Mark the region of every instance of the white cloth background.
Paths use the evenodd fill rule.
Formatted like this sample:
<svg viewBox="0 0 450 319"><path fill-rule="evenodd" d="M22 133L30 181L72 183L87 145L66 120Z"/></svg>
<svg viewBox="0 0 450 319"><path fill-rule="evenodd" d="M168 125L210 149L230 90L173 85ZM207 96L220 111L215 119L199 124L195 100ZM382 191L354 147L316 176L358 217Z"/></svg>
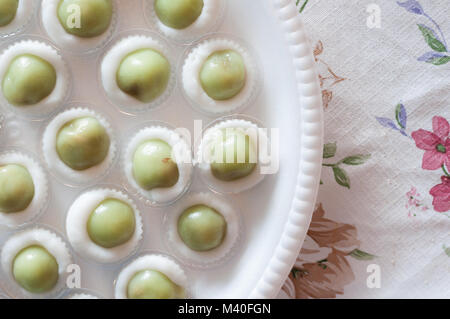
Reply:
<svg viewBox="0 0 450 319"><path fill-rule="evenodd" d="M432 51L425 58L449 56L433 38L444 44L443 36L450 43L450 0L400 0L400 4L393 0L309 0L301 14L310 33L311 42L315 47L323 85L325 104L325 143L337 143L336 155L323 161L332 164L346 157L357 155L355 165L340 164L350 182L350 188L337 184L331 166L324 166L318 201L321 205L316 215L324 211L324 220L318 220L304 247L294 270L279 297L368 298L378 297L395 298L450 298L450 211L440 212L435 210L430 190L440 183L445 173L442 169L428 170L422 168L423 150L419 149L411 135L419 129L431 131L433 118L440 117L450 121L450 62L437 65L417 60L426 53ZM368 288L368 266L379 268L379 288ZM396 109L399 110L400 123L407 124L403 134L381 118L391 119L396 127L401 128L396 119ZM441 202L450 201L450 183L448 188L441 187ZM434 29L428 37L419 30L418 24ZM381 28L370 28L378 16ZM450 158L450 150L448 146L445 154ZM302 271L309 262L309 271ZM329 144L329 150L333 151L333 145ZM436 48L431 48L427 40Z"/></svg>

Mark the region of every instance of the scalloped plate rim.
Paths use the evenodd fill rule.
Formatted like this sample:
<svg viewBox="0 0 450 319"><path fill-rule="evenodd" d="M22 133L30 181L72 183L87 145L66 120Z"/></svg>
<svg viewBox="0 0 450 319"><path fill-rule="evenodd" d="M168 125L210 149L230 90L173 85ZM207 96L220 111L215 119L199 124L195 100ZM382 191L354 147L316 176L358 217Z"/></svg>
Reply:
<svg viewBox="0 0 450 319"><path fill-rule="evenodd" d="M311 45L307 37L306 32L296 6L294 0L272 0L273 10L284 30L286 40L290 49L296 75L296 79L300 101L302 128L307 123L309 129L303 129L302 140L306 137L316 138L316 142L309 145L301 144L299 170L297 181L296 190L286 224L280 240L270 261L263 274L250 294L249 299L267 299L276 297L293 266L305 239L311 220L318 192L322 162L323 142L323 107L319 79ZM302 181L308 177L313 180L312 185L307 185ZM304 157L304 153L311 153L308 157Z"/></svg>

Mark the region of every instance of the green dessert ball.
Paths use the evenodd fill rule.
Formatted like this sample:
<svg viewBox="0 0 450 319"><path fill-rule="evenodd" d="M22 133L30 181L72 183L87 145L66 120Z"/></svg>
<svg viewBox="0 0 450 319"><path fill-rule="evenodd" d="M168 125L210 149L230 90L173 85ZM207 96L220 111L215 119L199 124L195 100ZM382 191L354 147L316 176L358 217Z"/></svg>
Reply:
<svg viewBox="0 0 450 319"><path fill-rule="evenodd" d="M242 131L237 129L225 129L220 136L215 142L212 148L213 161L210 165L212 174L218 179L224 181L234 181L249 176L255 169L257 165L257 156L249 136ZM221 154L223 156L219 158Z"/></svg>
<svg viewBox="0 0 450 319"><path fill-rule="evenodd" d="M111 198L101 202L91 214L87 223L87 229L90 239L99 246L106 248L111 248L119 246L129 241L132 237L135 231L136 222L133 208L126 203L120 200Z"/></svg>
<svg viewBox="0 0 450 319"><path fill-rule="evenodd" d="M228 100L239 94L244 87L246 82L246 68L242 56L238 53L232 50L223 50L212 53L204 63L200 71L200 81L203 89L210 98L221 101Z"/></svg>
<svg viewBox="0 0 450 319"><path fill-rule="evenodd" d="M168 86L170 78L171 67L169 62L165 56L153 49L140 49L129 54L122 60L117 71L116 78L117 83L120 89L127 94L144 103L150 103L162 95Z"/></svg>
<svg viewBox="0 0 450 319"><path fill-rule="evenodd" d="M7 25L11 23L14 19L15 18L18 7L18 0L0 0L0 27L6 26Z"/></svg>
<svg viewBox="0 0 450 319"><path fill-rule="evenodd" d="M144 142L138 147L134 154L133 161L133 175L136 182L145 190L151 190L157 188L168 188L173 186L178 182L179 176L179 172L177 164L172 159L172 148L164 141L157 139L153 139Z"/></svg>
<svg viewBox="0 0 450 319"><path fill-rule="evenodd" d="M110 144L110 138L106 130L98 120L92 117L81 117L68 122L58 131L56 142L56 149L60 159L68 166L73 169L79 171L91 168L103 162L109 152Z"/></svg>
<svg viewBox="0 0 450 319"><path fill-rule="evenodd" d="M158 271L149 269L138 272L134 275L129 282L127 288L127 299L182 299L186 297L184 288L179 286L172 281L165 275Z"/></svg>
<svg viewBox="0 0 450 319"><path fill-rule="evenodd" d="M185 29L196 21L201 14L203 9L204 4L203 0L155 0L154 7L156 14L161 22L165 25L171 28L178 29Z"/></svg>
<svg viewBox="0 0 450 319"><path fill-rule="evenodd" d="M35 192L34 182L28 170L21 165L9 164L8 165L0 166L0 211L4 213L13 213L25 210L30 204L33 199Z"/></svg>
<svg viewBox="0 0 450 319"><path fill-rule="evenodd" d="M60 0L57 10L58 18L62 26L66 31L67 33L84 38L90 38L98 36L107 31L111 23L113 15L113 5L111 0Z"/></svg>
<svg viewBox="0 0 450 319"><path fill-rule="evenodd" d="M30 54L22 54L13 59L5 73L2 83L2 87L3 93L8 102L16 106L24 106L36 104L40 102L51 94L56 86L57 76L55 68L47 61L37 56Z"/></svg>
<svg viewBox="0 0 450 319"><path fill-rule="evenodd" d="M32 293L44 293L49 291L54 288L57 283L59 277L58 264L54 256L48 252L45 248L37 245L33 245L22 249L16 256L13 262L12 270L15 281L24 289Z"/></svg>
<svg viewBox="0 0 450 319"><path fill-rule="evenodd" d="M203 205L196 205L185 210L178 220L178 233L183 242L190 248L195 251L201 251L199 252L209 251L218 247L221 245L226 236L227 228L227 224L223 216L213 208Z"/></svg>

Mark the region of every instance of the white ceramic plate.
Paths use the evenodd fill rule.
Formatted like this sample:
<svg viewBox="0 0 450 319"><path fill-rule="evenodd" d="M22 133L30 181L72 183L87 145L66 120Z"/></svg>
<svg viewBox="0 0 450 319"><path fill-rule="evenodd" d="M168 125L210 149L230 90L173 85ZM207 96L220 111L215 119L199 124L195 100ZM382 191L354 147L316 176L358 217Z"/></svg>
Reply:
<svg viewBox="0 0 450 319"><path fill-rule="evenodd" d="M225 264L213 269L202 270L188 269L195 297L202 298L270 298L275 297L289 272L300 249L309 225L316 197L320 176L323 131L321 94L311 48L295 4L295 0L226 0L229 4L224 23L218 32L229 33L246 40L258 54L263 66L264 86L256 102L242 112L265 123L268 128L280 128L280 170L278 174L269 176L259 185L250 191L228 197L243 213L244 232L243 239L234 257ZM85 101L92 105L97 105L99 112L106 115L119 130L117 134L122 144L129 139L133 128L152 120L164 121L175 127L183 127L193 130L193 119L202 119L206 125L215 119L194 111L183 98L178 84L173 95L164 106L135 116L122 113L106 99L97 81L99 57L102 52L86 57L75 56L63 50L63 54L69 63L75 80L70 101ZM40 142L45 123L19 119L11 114L5 114L5 126L2 142L11 146L24 148L42 158ZM65 234L64 227L66 212L74 200L84 189L65 186L52 177L49 209L38 222L50 225ZM96 292L106 297L113 297L113 281L122 265L105 266L86 261L75 254L75 260L81 267L82 287ZM163 245L162 221L164 215L170 208L151 208L139 203L145 226L144 246L139 250L153 250L166 251ZM119 1L118 29L122 31L134 28L148 28L142 11L142 0ZM108 176L98 183L119 185L123 183L120 164L116 163ZM197 177L192 186L191 191L207 191L206 187ZM27 34L44 35L36 20ZM180 57L186 47L174 45L176 54ZM0 230L0 243L8 235Z"/></svg>

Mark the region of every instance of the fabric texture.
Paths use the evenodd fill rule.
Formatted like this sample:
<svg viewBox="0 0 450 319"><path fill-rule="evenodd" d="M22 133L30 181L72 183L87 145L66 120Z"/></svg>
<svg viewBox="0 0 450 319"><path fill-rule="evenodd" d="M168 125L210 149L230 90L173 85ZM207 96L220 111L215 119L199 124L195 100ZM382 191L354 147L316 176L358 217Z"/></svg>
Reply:
<svg viewBox="0 0 450 319"><path fill-rule="evenodd" d="M325 138L323 171L317 206L304 246L291 273L279 295L280 298L450 298L450 17L450 4L448 0L333 0L291 0L296 2L310 35L319 69L325 112Z"/></svg>

